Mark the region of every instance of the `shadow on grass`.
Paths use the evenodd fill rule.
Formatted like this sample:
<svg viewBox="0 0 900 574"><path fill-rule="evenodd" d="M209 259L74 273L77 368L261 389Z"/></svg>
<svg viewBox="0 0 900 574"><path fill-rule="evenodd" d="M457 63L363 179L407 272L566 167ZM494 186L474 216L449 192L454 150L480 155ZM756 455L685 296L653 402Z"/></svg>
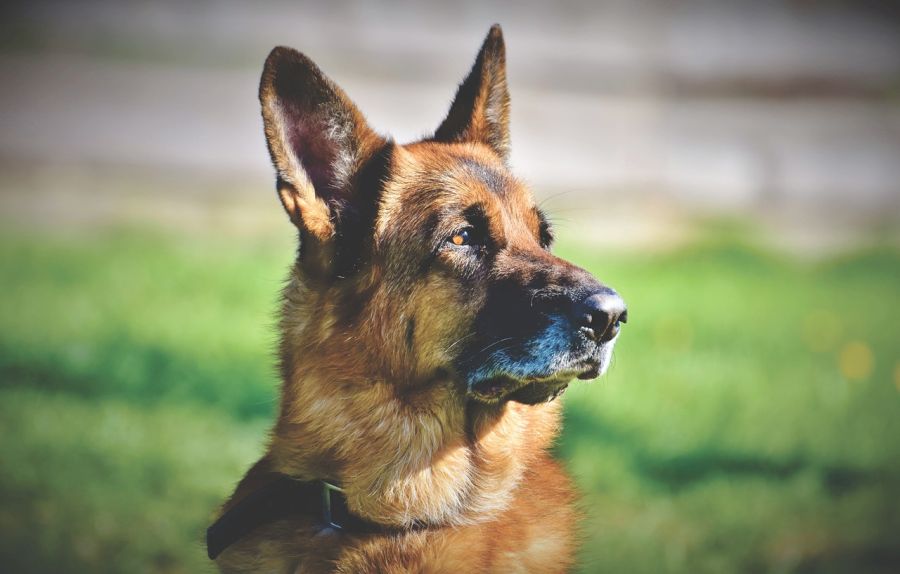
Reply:
<svg viewBox="0 0 900 574"><path fill-rule="evenodd" d="M727 452L713 448L700 448L693 451L676 455L662 455L652 452L633 434L608 424L596 413L586 413L577 409L568 409L566 413L565 428L571 429L570 441L598 441L617 446L624 452L634 473L651 485L673 492L700 485L716 477L755 477L778 480L786 480L800 473L815 472L831 495L838 496L863 486L886 485L900 482L900 478L882 470L875 471L846 465L834 465L822 464L801 456L779 459L750 454Z"/></svg>
<svg viewBox="0 0 900 574"><path fill-rule="evenodd" d="M900 564L900 548L884 545L874 545L857 548L829 551L817 556L808 558L796 565L795 572L799 574L822 574L860 572L865 572L871 574L881 574L896 573L898 564Z"/></svg>
<svg viewBox="0 0 900 574"><path fill-rule="evenodd" d="M243 420L259 417L271 417L274 411L275 391L274 378L258 360L231 355L226 362L217 357L197 357L196 353L181 355L156 344L138 341L125 335L92 344L88 356L72 356L61 349L44 350L38 355L30 349L17 349L0 341L0 387L17 387L69 393L89 398L108 397L122 399L143 405L166 401L177 403L192 402L219 408L236 418Z"/></svg>

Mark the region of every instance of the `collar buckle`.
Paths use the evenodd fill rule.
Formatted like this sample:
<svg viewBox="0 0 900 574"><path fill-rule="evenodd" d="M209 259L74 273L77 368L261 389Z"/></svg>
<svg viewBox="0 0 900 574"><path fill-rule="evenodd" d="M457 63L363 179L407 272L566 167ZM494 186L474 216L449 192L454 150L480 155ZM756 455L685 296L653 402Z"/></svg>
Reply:
<svg viewBox="0 0 900 574"><path fill-rule="evenodd" d="M342 525L335 521L333 510L335 506L332 496L336 493L340 496L345 490L324 480L320 480L322 487L322 497L323 521L326 526L339 530L343 529Z"/></svg>

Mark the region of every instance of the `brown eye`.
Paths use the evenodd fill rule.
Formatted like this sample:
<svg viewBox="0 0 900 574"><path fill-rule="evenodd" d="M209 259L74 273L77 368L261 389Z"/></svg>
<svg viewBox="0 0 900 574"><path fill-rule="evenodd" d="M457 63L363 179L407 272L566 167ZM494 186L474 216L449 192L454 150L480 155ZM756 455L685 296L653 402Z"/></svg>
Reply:
<svg viewBox="0 0 900 574"><path fill-rule="evenodd" d="M450 239L453 244L457 246L462 246L470 244L471 235L469 229L464 229L454 234Z"/></svg>

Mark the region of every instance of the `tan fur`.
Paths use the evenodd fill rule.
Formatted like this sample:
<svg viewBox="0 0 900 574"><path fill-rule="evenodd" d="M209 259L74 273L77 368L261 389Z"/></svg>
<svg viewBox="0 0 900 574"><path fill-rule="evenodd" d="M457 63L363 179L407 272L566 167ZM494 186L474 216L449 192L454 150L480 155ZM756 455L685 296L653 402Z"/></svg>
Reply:
<svg viewBox="0 0 900 574"><path fill-rule="evenodd" d="M325 479L342 484L351 510L363 518L398 529L394 533L359 536L319 528L312 517L298 517L261 527L227 549L216 561L222 572L384 573L415 572L564 572L572 564L577 520L570 481L546 452L560 429L560 401L531 405L510 401L489 404L471 400L448 368L485 304L485 292L477 278L464 286L439 268L424 272L403 268L403 249L418 250L422 224L454 203L483 204L498 245L507 253L529 253L533 260L559 263L538 245L539 224L530 192L506 170L508 97L506 91L502 41L498 28L490 34L481 55L485 76L458 135L443 141L426 141L394 148L362 260L352 279L319 280L299 257L282 295L280 356L283 381L279 414L265 455L244 477L224 509L263 485L274 471L302 480ZM280 56L272 52L260 90L267 140L278 174L280 199L304 239L322 252L321 265L333 264L338 242L335 215L292 149L273 82ZM331 173L341 186L386 141L375 135L343 93L313 67L310 81L331 91L325 96L347 120L353 141L335 161L349 163ZM504 190L502 198L465 168L473 163L495 170ZM452 234L456 222L451 219L437 222ZM445 266L454 266L453 253L440 255ZM347 308L358 300L366 303L347 317ZM499 259L494 274L502 277L504 259ZM464 113L455 102L450 115ZM453 127L446 122L442 127L449 135Z"/></svg>

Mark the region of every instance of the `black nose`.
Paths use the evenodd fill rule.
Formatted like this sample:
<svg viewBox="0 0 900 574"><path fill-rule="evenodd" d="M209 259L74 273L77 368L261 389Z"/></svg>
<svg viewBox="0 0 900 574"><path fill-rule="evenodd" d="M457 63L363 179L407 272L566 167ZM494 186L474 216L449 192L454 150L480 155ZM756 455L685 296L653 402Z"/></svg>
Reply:
<svg viewBox="0 0 900 574"><path fill-rule="evenodd" d="M619 332L620 323L627 323L627 310L623 299L614 291L610 289L605 289L591 294L584 299L574 304L574 317L577 328L586 328L588 336L600 343L604 343L613 339Z"/></svg>

